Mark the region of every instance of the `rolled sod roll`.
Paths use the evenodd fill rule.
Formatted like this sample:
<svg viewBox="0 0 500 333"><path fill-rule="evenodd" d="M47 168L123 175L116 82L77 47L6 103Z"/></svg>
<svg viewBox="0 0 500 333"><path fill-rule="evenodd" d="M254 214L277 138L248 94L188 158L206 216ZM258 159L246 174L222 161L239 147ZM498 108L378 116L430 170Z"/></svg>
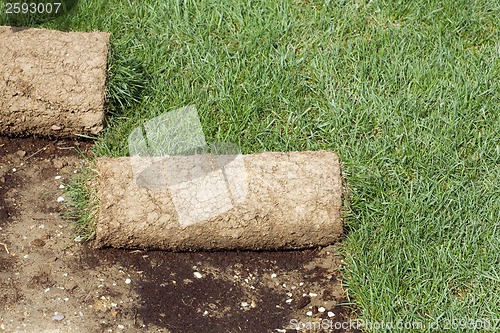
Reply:
<svg viewBox="0 0 500 333"><path fill-rule="evenodd" d="M41 29L0 26L0 134L13 135L35 134L46 136L69 136L75 134L96 134L103 128L106 75L109 33L95 32L90 33L76 32L65 32Z"/></svg>
<svg viewBox="0 0 500 333"><path fill-rule="evenodd" d="M305 152L270 152L248 155L226 156L203 155L156 157L99 158L97 162L99 210L94 243L96 247L109 247L174 250L179 251L237 249L253 250L276 249L297 249L330 244L341 239L343 232L342 211L342 187L340 163L336 153L328 151L309 151Z"/></svg>

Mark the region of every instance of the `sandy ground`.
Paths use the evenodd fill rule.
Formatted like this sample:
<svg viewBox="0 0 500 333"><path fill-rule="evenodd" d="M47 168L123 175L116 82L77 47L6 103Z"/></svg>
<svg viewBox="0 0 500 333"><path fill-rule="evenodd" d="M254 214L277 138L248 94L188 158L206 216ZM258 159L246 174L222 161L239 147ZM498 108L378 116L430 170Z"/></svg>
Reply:
<svg viewBox="0 0 500 333"><path fill-rule="evenodd" d="M68 140L50 141L32 138L18 139L0 137L0 332L39 332L43 333L70 332L169 332L173 333L212 332L284 333L297 332L360 332L354 329L345 329L352 311L344 295L338 269L342 264L337 245L312 250L271 252L208 252L180 253L156 251L137 251L110 249L96 250L76 242L69 223L62 216L65 202L58 202L58 197L64 197L64 187L83 161L77 151L87 151L90 144Z"/></svg>

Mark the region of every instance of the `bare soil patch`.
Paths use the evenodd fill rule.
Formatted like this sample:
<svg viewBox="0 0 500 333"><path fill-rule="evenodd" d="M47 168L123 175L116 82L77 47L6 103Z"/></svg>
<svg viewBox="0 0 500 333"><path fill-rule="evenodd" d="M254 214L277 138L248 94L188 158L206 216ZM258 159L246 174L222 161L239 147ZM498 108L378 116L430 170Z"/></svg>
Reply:
<svg viewBox="0 0 500 333"><path fill-rule="evenodd" d="M348 320L352 312L344 295L338 270L342 263L336 246L299 251L261 252L203 252L185 253L107 249L96 250L75 242L70 225L62 218L63 204L56 199L65 195L63 187L83 162L77 151L88 152L89 143L69 140L49 141L37 138L14 138L0 137L0 255L0 332L170 332L174 333L193 332L263 332L352 332L356 330L331 329L311 324L329 319L333 325ZM290 323L310 324L298 331Z"/></svg>

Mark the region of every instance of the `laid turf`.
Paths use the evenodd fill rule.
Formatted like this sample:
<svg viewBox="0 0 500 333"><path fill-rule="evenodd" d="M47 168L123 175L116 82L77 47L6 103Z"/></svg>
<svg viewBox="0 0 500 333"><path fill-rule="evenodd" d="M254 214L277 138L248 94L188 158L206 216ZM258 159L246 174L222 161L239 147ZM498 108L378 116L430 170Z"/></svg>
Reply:
<svg viewBox="0 0 500 333"><path fill-rule="evenodd" d="M330 149L339 152L351 195L346 199L345 281L348 294L360 310L359 319L372 322L371 331L383 330L382 322L395 325L390 331L438 331L469 332L475 328L500 328L500 60L500 4L495 0L391 1L174 1L159 0L141 1L82 1L72 14L47 23L45 27L83 31L101 30L113 32L113 51L110 60L109 105L112 114L109 126L96 141L95 154L121 156L127 154L127 137L131 130L145 121L164 112L191 104L197 106L208 141L236 142L245 152Z"/></svg>

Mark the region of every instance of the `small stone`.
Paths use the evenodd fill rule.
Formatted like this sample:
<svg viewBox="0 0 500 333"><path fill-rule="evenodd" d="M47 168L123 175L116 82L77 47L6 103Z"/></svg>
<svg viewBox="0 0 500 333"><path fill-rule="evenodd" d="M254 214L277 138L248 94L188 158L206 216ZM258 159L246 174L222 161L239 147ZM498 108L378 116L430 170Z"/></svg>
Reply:
<svg viewBox="0 0 500 333"><path fill-rule="evenodd" d="M51 128L52 130L57 131L61 130L63 128L61 127L56 125L52 125Z"/></svg>
<svg viewBox="0 0 500 333"><path fill-rule="evenodd" d="M296 304L297 304L297 309L301 309L308 305L311 301L311 298L307 296L304 296L298 300Z"/></svg>
<svg viewBox="0 0 500 333"><path fill-rule="evenodd" d="M65 316L61 314L58 314L51 317L51 319L55 321L60 321L64 319L65 317Z"/></svg>
<svg viewBox="0 0 500 333"><path fill-rule="evenodd" d="M128 277L125 281L125 284L130 284L131 283L131 279L129 278Z"/></svg>

